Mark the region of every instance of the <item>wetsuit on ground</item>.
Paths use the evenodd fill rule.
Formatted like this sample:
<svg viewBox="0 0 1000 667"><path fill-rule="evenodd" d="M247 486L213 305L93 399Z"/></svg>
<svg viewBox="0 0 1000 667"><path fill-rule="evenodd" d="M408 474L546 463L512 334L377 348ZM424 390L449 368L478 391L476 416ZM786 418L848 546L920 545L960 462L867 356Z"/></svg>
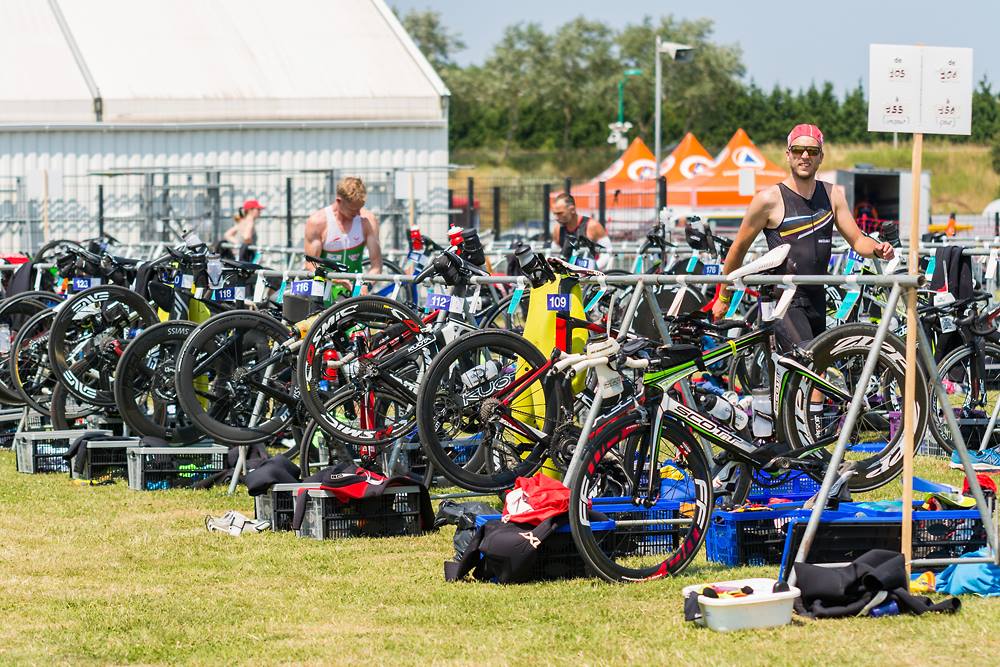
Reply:
<svg viewBox="0 0 1000 667"><path fill-rule="evenodd" d="M806 199L783 184L778 185L784 205L784 216L777 228L764 228L764 234L770 249L786 244L791 246L786 263L787 273L798 275L824 275L828 273L834 220L833 208L825 183L817 181L812 197ZM795 296L785 317L777 325L778 342L783 348L807 342L826 329L826 309L825 286L798 286Z"/></svg>

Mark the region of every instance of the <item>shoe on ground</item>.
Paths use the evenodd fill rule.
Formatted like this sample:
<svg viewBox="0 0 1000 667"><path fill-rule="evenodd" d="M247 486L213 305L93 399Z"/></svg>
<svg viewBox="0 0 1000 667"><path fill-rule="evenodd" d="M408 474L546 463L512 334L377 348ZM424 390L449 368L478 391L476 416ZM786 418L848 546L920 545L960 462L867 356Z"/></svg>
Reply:
<svg viewBox="0 0 1000 667"><path fill-rule="evenodd" d="M994 447L979 451L971 450L968 452L972 462L973 469L978 472L1000 472L1000 448ZM957 469L962 469L962 464L958 452L953 451L949 467Z"/></svg>

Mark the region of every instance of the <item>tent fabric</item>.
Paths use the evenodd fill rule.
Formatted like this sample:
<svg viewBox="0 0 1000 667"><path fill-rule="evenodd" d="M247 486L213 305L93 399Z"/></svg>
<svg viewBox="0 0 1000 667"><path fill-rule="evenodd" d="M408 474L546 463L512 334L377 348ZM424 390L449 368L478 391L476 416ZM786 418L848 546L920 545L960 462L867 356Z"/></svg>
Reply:
<svg viewBox="0 0 1000 667"><path fill-rule="evenodd" d="M708 172L675 185L668 190L668 204L673 206L708 207L747 207L753 196L739 195L739 177L741 169L752 169L754 173L754 188L756 192L779 183L787 177L788 171L765 157L742 128L739 128L716 158L713 168Z"/></svg>
<svg viewBox="0 0 1000 667"><path fill-rule="evenodd" d="M660 164L660 175L665 176L669 184L693 178L711 170L714 165L714 159L699 141L692 132L688 132L667 158Z"/></svg>
<svg viewBox="0 0 1000 667"><path fill-rule="evenodd" d="M60 9L101 96L104 123L123 123L344 120L406 120L439 121L446 119L447 89L383 0L299 0L291 3L251 0L57 0ZM35 0L6 0L0 4L0 52L11 65L0 70L0 123L96 122L93 97L48 3Z"/></svg>
<svg viewBox="0 0 1000 667"><path fill-rule="evenodd" d="M656 164L654 155L641 138L636 138L619 158L590 182L595 185L601 181L605 181L609 187L613 185L626 185L639 182L655 180L656 174Z"/></svg>

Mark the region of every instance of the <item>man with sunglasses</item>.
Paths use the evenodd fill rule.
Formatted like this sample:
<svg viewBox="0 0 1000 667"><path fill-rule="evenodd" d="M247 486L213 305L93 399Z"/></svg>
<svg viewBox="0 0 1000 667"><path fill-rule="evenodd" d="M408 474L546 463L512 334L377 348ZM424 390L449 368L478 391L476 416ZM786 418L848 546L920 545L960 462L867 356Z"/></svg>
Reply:
<svg viewBox="0 0 1000 667"><path fill-rule="evenodd" d="M369 273L382 273L382 262L378 223L373 213L364 207L366 200L366 189L362 179L355 177L345 177L337 184L335 201L331 205L313 212L306 221L304 250L307 255L328 258L346 265L349 273L362 273L364 252L367 248L370 261ZM334 292L350 291L350 284L335 283ZM306 261L306 268L313 271L312 263ZM337 294L332 294L331 299L336 298Z"/></svg>
<svg viewBox="0 0 1000 667"><path fill-rule="evenodd" d="M800 275L819 275L827 273L831 253L832 233L834 224L852 249L863 256L886 260L893 258L894 252L890 243L876 241L862 233L852 215L843 191L826 182L816 180L816 173L823 160L823 134L816 125L799 124L788 134L786 156L791 173L783 182L758 192L752 199L724 264L724 273L730 273L742 266L745 254L759 233L763 231L770 250L784 243L791 246L787 262L787 272ZM799 286L786 316L777 326L778 341L785 347L807 342L826 329L825 287L818 286ZM731 296L729 289L723 287L713 307L713 316L717 319L724 317L728 309Z"/></svg>

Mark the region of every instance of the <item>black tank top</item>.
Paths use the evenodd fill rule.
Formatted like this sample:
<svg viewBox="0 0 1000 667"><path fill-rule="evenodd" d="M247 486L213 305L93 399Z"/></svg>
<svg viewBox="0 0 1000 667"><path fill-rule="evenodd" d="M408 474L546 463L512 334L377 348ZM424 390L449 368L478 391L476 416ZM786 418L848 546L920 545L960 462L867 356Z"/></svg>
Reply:
<svg viewBox="0 0 1000 667"><path fill-rule="evenodd" d="M834 219L831 202L824 183L817 180L815 190L810 199L806 199L783 184L778 185L784 204L784 216L777 228L764 228L764 234L770 250L786 243L791 246L786 264L789 273L799 275L824 275L828 273Z"/></svg>
<svg viewBox="0 0 1000 667"><path fill-rule="evenodd" d="M555 242L562 250L563 254L566 255L568 248L568 243L571 238L575 239L581 235L586 233L587 226L591 218L588 216L581 216L579 223L574 231L571 232L566 229L564 225L560 225L558 229L558 237Z"/></svg>

